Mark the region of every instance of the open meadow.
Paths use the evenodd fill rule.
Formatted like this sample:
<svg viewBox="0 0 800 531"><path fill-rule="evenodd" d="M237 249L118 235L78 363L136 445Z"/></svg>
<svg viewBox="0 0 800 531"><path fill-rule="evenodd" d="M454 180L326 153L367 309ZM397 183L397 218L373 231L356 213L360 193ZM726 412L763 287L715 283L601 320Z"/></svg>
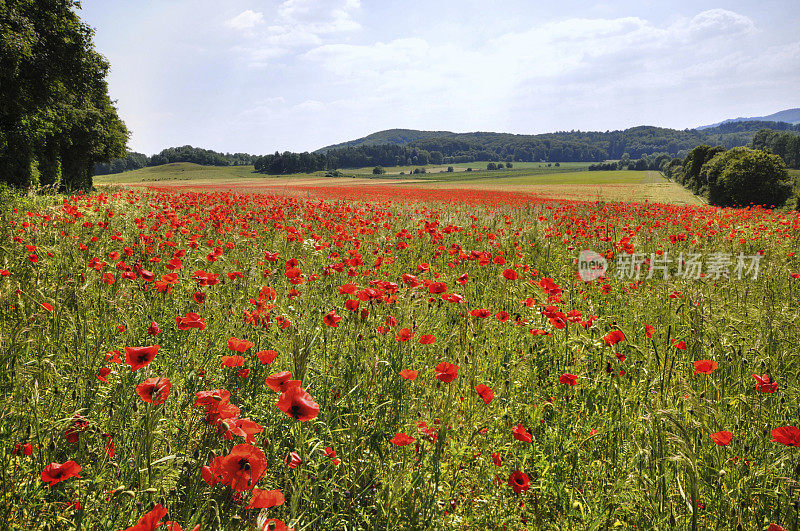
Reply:
<svg viewBox="0 0 800 531"><path fill-rule="evenodd" d="M343 170L340 177L326 177L324 172L275 176L254 173L251 166L213 167L187 163L176 163L95 178L97 186L127 186L168 190L221 191L275 193L312 196L318 195L322 188L360 187L367 186L382 194L399 193L413 198L416 189L420 197L427 197L428 189L469 190L481 190L557 199L670 203L696 205L704 201L676 183L669 181L655 171L586 171L586 165L581 163L564 163L559 167L542 168L526 167L501 170L443 173L372 175L370 168Z"/></svg>
<svg viewBox="0 0 800 531"><path fill-rule="evenodd" d="M3 197L0 260L0 354L4 371L0 461L4 488L0 516L8 528L115 530L165 520L189 529L517 529L764 529L770 522L796 529L798 488L800 295L799 214L701 206L548 200L515 191L366 186L315 187L313 197L168 188L127 190L69 197ZM590 261L607 271L583 267Z"/></svg>

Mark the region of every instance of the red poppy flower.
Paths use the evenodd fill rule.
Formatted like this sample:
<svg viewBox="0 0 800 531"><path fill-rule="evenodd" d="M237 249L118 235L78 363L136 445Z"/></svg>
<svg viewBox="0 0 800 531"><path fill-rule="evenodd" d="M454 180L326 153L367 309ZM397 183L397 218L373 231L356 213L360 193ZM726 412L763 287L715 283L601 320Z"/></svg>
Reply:
<svg viewBox="0 0 800 531"><path fill-rule="evenodd" d="M338 323L342 318L336 314L334 309L332 310L323 317L323 321L327 326L332 327L337 327Z"/></svg>
<svg viewBox="0 0 800 531"><path fill-rule="evenodd" d="M207 298L207 294L203 292L195 292L193 297L196 303L201 304L205 302Z"/></svg>
<svg viewBox="0 0 800 531"><path fill-rule="evenodd" d="M521 423L516 426L512 431L514 438L522 442L526 442L528 443L532 442L532 436Z"/></svg>
<svg viewBox="0 0 800 531"><path fill-rule="evenodd" d="M234 446L228 455L214 458L210 467L214 478L221 483L227 485L237 492L251 489L262 477L266 469L267 460L263 452L259 448L245 443Z"/></svg>
<svg viewBox="0 0 800 531"><path fill-rule="evenodd" d="M505 311L501 311L496 314L496 316L497 320L501 322L505 322L510 318L510 314Z"/></svg>
<svg viewBox="0 0 800 531"><path fill-rule="evenodd" d="M646 325L645 326L645 334L647 338L652 338L654 331L654 327L648 324Z"/></svg>
<svg viewBox="0 0 800 531"><path fill-rule="evenodd" d="M794 426L787 426L773 429L771 432L772 437L771 442L778 442L787 446L800 446L800 429Z"/></svg>
<svg viewBox="0 0 800 531"><path fill-rule="evenodd" d="M161 525L161 519L168 513L167 509L158 504L153 509L144 515L138 520L137 524L124 530L125 531L153 531Z"/></svg>
<svg viewBox="0 0 800 531"><path fill-rule="evenodd" d="M764 374L763 376L759 376L755 374L751 375L756 379L756 387L757 391L764 393L773 393L777 390L778 386L778 382L772 382L768 374Z"/></svg>
<svg viewBox="0 0 800 531"><path fill-rule="evenodd" d="M358 286L357 286L353 284L345 284L338 288L339 293L342 294L352 294L358 291Z"/></svg>
<svg viewBox="0 0 800 531"><path fill-rule="evenodd" d="M360 303L360 301L353 299L348 299L345 303L345 307L348 311L353 312L357 311L359 307Z"/></svg>
<svg viewBox="0 0 800 531"><path fill-rule="evenodd" d="M396 434L390 441L391 444L398 446L405 446L410 444L416 440L412 437L411 437L404 433L401 432Z"/></svg>
<svg viewBox="0 0 800 531"><path fill-rule="evenodd" d="M62 464L53 462L47 465L43 470L41 474L41 480L49 484L50 487L62 481L75 477L80 478L81 467L74 461L70 460Z"/></svg>
<svg viewBox="0 0 800 531"><path fill-rule="evenodd" d="M319 413L320 407L313 399L312 396L300 387L296 386L290 388L283 392L276 405L282 411L289 416L302 422L310 420L317 417Z"/></svg>
<svg viewBox="0 0 800 531"><path fill-rule="evenodd" d="M149 512L144 514L135 525L123 530L124 531L153 531L161 525L161 519L167 515L167 509L159 504L158 504Z"/></svg>
<svg viewBox="0 0 800 531"><path fill-rule="evenodd" d="M777 524L771 523L770 523L767 529L767 531L787 531L785 528Z"/></svg>
<svg viewBox="0 0 800 531"><path fill-rule="evenodd" d="M97 376L98 380L108 383L107 377L110 373L112 369L105 367L103 367L99 369Z"/></svg>
<svg viewBox="0 0 800 531"><path fill-rule="evenodd" d="M718 367L718 363L713 360L699 360L694 362L694 374L700 373L709 375L715 371Z"/></svg>
<svg viewBox="0 0 800 531"><path fill-rule="evenodd" d="M494 397L493 392L491 388L483 384L478 384L480 385L475 386L475 390L483 401L487 405L492 401Z"/></svg>
<svg viewBox="0 0 800 531"><path fill-rule="evenodd" d="M732 437L732 432L724 431L713 433L708 436L718 445L722 446L726 446L730 444Z"/></svg>
<svg viewBox="0 0 800 531"><path fill-rule="evenodd" d="M302 464L302 460L297 452L291 452L285 457L284 462L288 468L294 469L295 468Z"/></svg>
<svg viewBox="0 0 800 531"><path fill-rule="evenodd" d="M274 350L263 350L265 351L260 351L256 353L256 355L261 363L266 365L272 363L278 355L278 352Z"/></svg>
<svg viewBox="0 0 800 531"><path fill-rule="evenodd" d="M12 455L27 456L31 456L33 453L32 445L29 443L25 443L17 442L12 452Z"/></svg>
<svg viewBox="0 0 800 531"><path fill-rule="evenodd" d="M159 326L156 322L152 322L150 326L149 326L147 330L147 334L153 336L157 336L161 331L160 327Z"/></svg>
<svg viewBox="0 0 800 531"><path fill-rule="evenodd" d="M470 311L470 315L477 318L486 318L492 315L491 310L487 309L474 309Z"/></svg>
<svg viewBox="0 0 800 531"><path fill-rule="evenodd" d="M530 488L530 484L528 476L524 473L520 471L515 471L508 477L508 483L510 487L511 485L513 491L518 494L522 492L526 491Z"/></svg>
<svg viewBox="0 0 800 531"><path fill-rule="evenodd" d="M607 345L612 346L626 339L622 331L618 330L613 330L604 336L604 341Z"/></svg>
<svg viewBox="0 0 800 531"><path fill-rule="evenodd" d="M226 430L223 436L226 440L232 440L234 436L240 436L245 438L246 442L252 444L255 442L254 435L262 432L264 428L252 420L248 417L243 419L231 418L222 419L220 424L221 428Z"/></svg>
<svg viewBox="0 0 800 531"><path fill-rule="evenodd" d="M677 342L676 343L674 339L672 340L674 348L681 350L685 350L686 348L686 342L683 340Z"/></svg>
<svg viewBox="0 0 800 531"><path fill-rule="evenodd" d="M244 357L237 355L231 356L222 356L221 360L220 367L239 367L243 366L245 361Z"/></svg>
<svg viewBox="0 0 800 531"><path fill-rule="evenodd" d="M171 382L169 379L160 377L152 377L154 378L149 378L137 386L136 391L139 396L144 402L151 403L155 405L162 404L167 400L171 386Z"/></svg>
<svg viewBox="0 0 800 531"><path fill-rule="evenodd" d="M326 457L328 457L332 462L337 467L340 463L341 465L341 460L337 458L336 453L331 447L326 447L324 452L325 452Z"/></svg>
<svg viewBox="0 0 800 531"><path fill-rule="evenodd" d="M501 455L497 452L493 453L492 454L492 458L494 465L498 467L502 466L503 462Z"/></svg>
<svg viewBox="0 0 800 531"><path fill-rule="evenodd" d="M458 374L459 367L458 365L442 362L435 367L436 375L435 377L439 380L445 383L450 383L456 378Z"/></svg>
<svg viewBox="0 0 800 531"><path fill-rule="evenodd" d="M414 335L412 331L407 328L401 328L396 335L395 342L404 342L413 339Z"/></svg>
<svg viewBox="0 0 800 531"><path fill-rule="evenodd" d="M232 351L242 353L248 350L254 346L255 343L245 340L232 337L228 339L227 344L228 348Z"/></svg>
<svg viewBox="0 0 800 531"><path fill-rule="evenodd" d="M205 320L198 313L190 312L183 317L179 316L176 317L176 324L178 328L183 331L189 330L191 328L195 328L201 331L207 327Z"/></svg>
<svg viewBox="0 0 800 531"><path fill-rule="evenodd" d="M245 508L248 509L258 508L260 509L283 505L285 501L285 497L280 490L262 490L254 487L251 500Z"/></svg>
<svg viewBox="0 0 800 531"><path fill-rule="evenodd" d="M152 362L159 349L159 345L152 345L154 346L136 347L125 347L126 360L125 362L131 367L131 371L135 371L146 366Z"/></svg>
<svg viewBox="0 0 800 531"><path fill-rule="evenodd" d="M414 370L406 369L404 369L399 372L399 375L403 378L408 380L412 380L412 381L416 379L418 375L418 371Z"/></svg>
<svg viewBox="0 0 800 531"><path fill-rule="evenodd" d="M421 336L420 341L419 339L420 344L432 344L436 342L436 338L435 336L430 334L426 334L426 335Z"/></svg>
<svg viewBox="0 0 800 531"><path fill-rule="evenodd" d="M517 271L513 269L505 269L503 272L503 277L507 279L508 280L517 280L518 276Z"/></svg>
<svg viewBox="0 0 800 531"><path fill-rule="evenodd" d="M447 287L446 283L442 282L434 282L430 284L428 289L431 294L439 294L447 292Z"/></svg>
<svg viewBox="0 0 800 531"><path fill-rule="evenodd" d="M563 373L559 378L559 383L566 384L573 386L577 384L577 376L573 374L567 373Z"/></svg>
<svg viewBox="0 0 800 531"><path fill-rule="evenodd" d="M266 385L275 392L282 393L292 387L298 387L302 383L298 380L292 380L292 374L288 371L283 371L269 375L266 379Z"/></svg>
<svg viewBox="0 0 800 531"><path fill-rule="evenodd" d="M53 306L48 303L41 303L41 305L46 311L51 312L53 311Z"/></svg>

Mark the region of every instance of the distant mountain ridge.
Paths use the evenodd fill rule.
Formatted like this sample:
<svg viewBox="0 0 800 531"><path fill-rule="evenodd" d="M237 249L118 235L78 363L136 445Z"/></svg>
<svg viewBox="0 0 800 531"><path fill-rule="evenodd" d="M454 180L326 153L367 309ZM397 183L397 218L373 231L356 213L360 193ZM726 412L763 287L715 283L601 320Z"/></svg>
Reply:
<svg viewBox="0 0 800 531"><path fill-rule="evenodd" d="M313 152L319 154L347 148L387 145L397 145L402 146L413 144L423 145L432 140L447 139L452 142L463 142L473 144L493 143L500 139L514 143L549 138L558 138L572 134L578 136L595 133L591 132L573 131L569 132L563 131L530 135L522 134L487 132L456 133L449 131L429 131L409 129L389 129L380 131L352 140L323 147ZM800 124L800 107L780 111L764 117L738 118L724 120L715 124L679 130L649 126L639 126L620 131L613 131L612 134L636 133L643 130L684 132L689 133L696 132L696 136L703 141L716 142L731 148L730 141L741 146L742 138L730 139L717 136L734 133L745 134L752 133L761 128L780 130L798 130L790 126ZM749 142L753 134L750 134L744 143ZM744 125L740 122L754 122Z"/></svg>
<svg viewBox="0 0 800 531"><path fill-rule="evenodd" d="M792 124L796 124L800 123L800 108L793 108L780 111L769 115L760 117L740 117L732 119L727 119L714 124L697 127L696 129L701 130L716 127L723 124L737 122L760 121L766 121L783 122Z"/></svg>

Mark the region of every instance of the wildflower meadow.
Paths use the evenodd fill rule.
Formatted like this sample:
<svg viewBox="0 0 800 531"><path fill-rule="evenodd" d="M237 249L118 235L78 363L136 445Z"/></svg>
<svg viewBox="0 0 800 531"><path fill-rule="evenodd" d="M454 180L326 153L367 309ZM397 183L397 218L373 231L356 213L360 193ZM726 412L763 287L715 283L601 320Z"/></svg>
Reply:
<svg viewBox="0 0 800 531"><path fill-rule="evenodd" d="M517 194L471 190L406 191L364 186L282 195L157 189L29 198L5 193L0 208L0 415L0 521L9 529L155 530L582 529L797 529L800 492L800 277L800 214L792 211L548 200ZM607 262L608 270L582 279L578 256L587 249ZM690 278L679 271L697 256L732 256L730 261L703 262ZM636 271L617 268L632 256L640 257ZM751 257L748 270L737 269L737 256Z"/></svg>

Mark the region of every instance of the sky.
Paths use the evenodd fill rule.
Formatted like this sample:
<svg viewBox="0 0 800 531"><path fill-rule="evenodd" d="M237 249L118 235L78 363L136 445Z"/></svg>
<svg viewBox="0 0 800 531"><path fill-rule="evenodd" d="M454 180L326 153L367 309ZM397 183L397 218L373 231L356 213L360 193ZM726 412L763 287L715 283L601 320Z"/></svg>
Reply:
<svg viewBox="0 0 800 531"><path fill-rule="evenodd" d="M800 106L800 1L794 0L559 1L521 0L223 0L82 0L81 18L96 29L95 46L112 63L108 89L131 133L129 148L149 155L171 146L191 145L224 152L271 153L277 151L309 151L390 128L459 131L489 131L527 134L575 130L605 131L647 125L685 129L742 116L761 116Z"/></svg>

